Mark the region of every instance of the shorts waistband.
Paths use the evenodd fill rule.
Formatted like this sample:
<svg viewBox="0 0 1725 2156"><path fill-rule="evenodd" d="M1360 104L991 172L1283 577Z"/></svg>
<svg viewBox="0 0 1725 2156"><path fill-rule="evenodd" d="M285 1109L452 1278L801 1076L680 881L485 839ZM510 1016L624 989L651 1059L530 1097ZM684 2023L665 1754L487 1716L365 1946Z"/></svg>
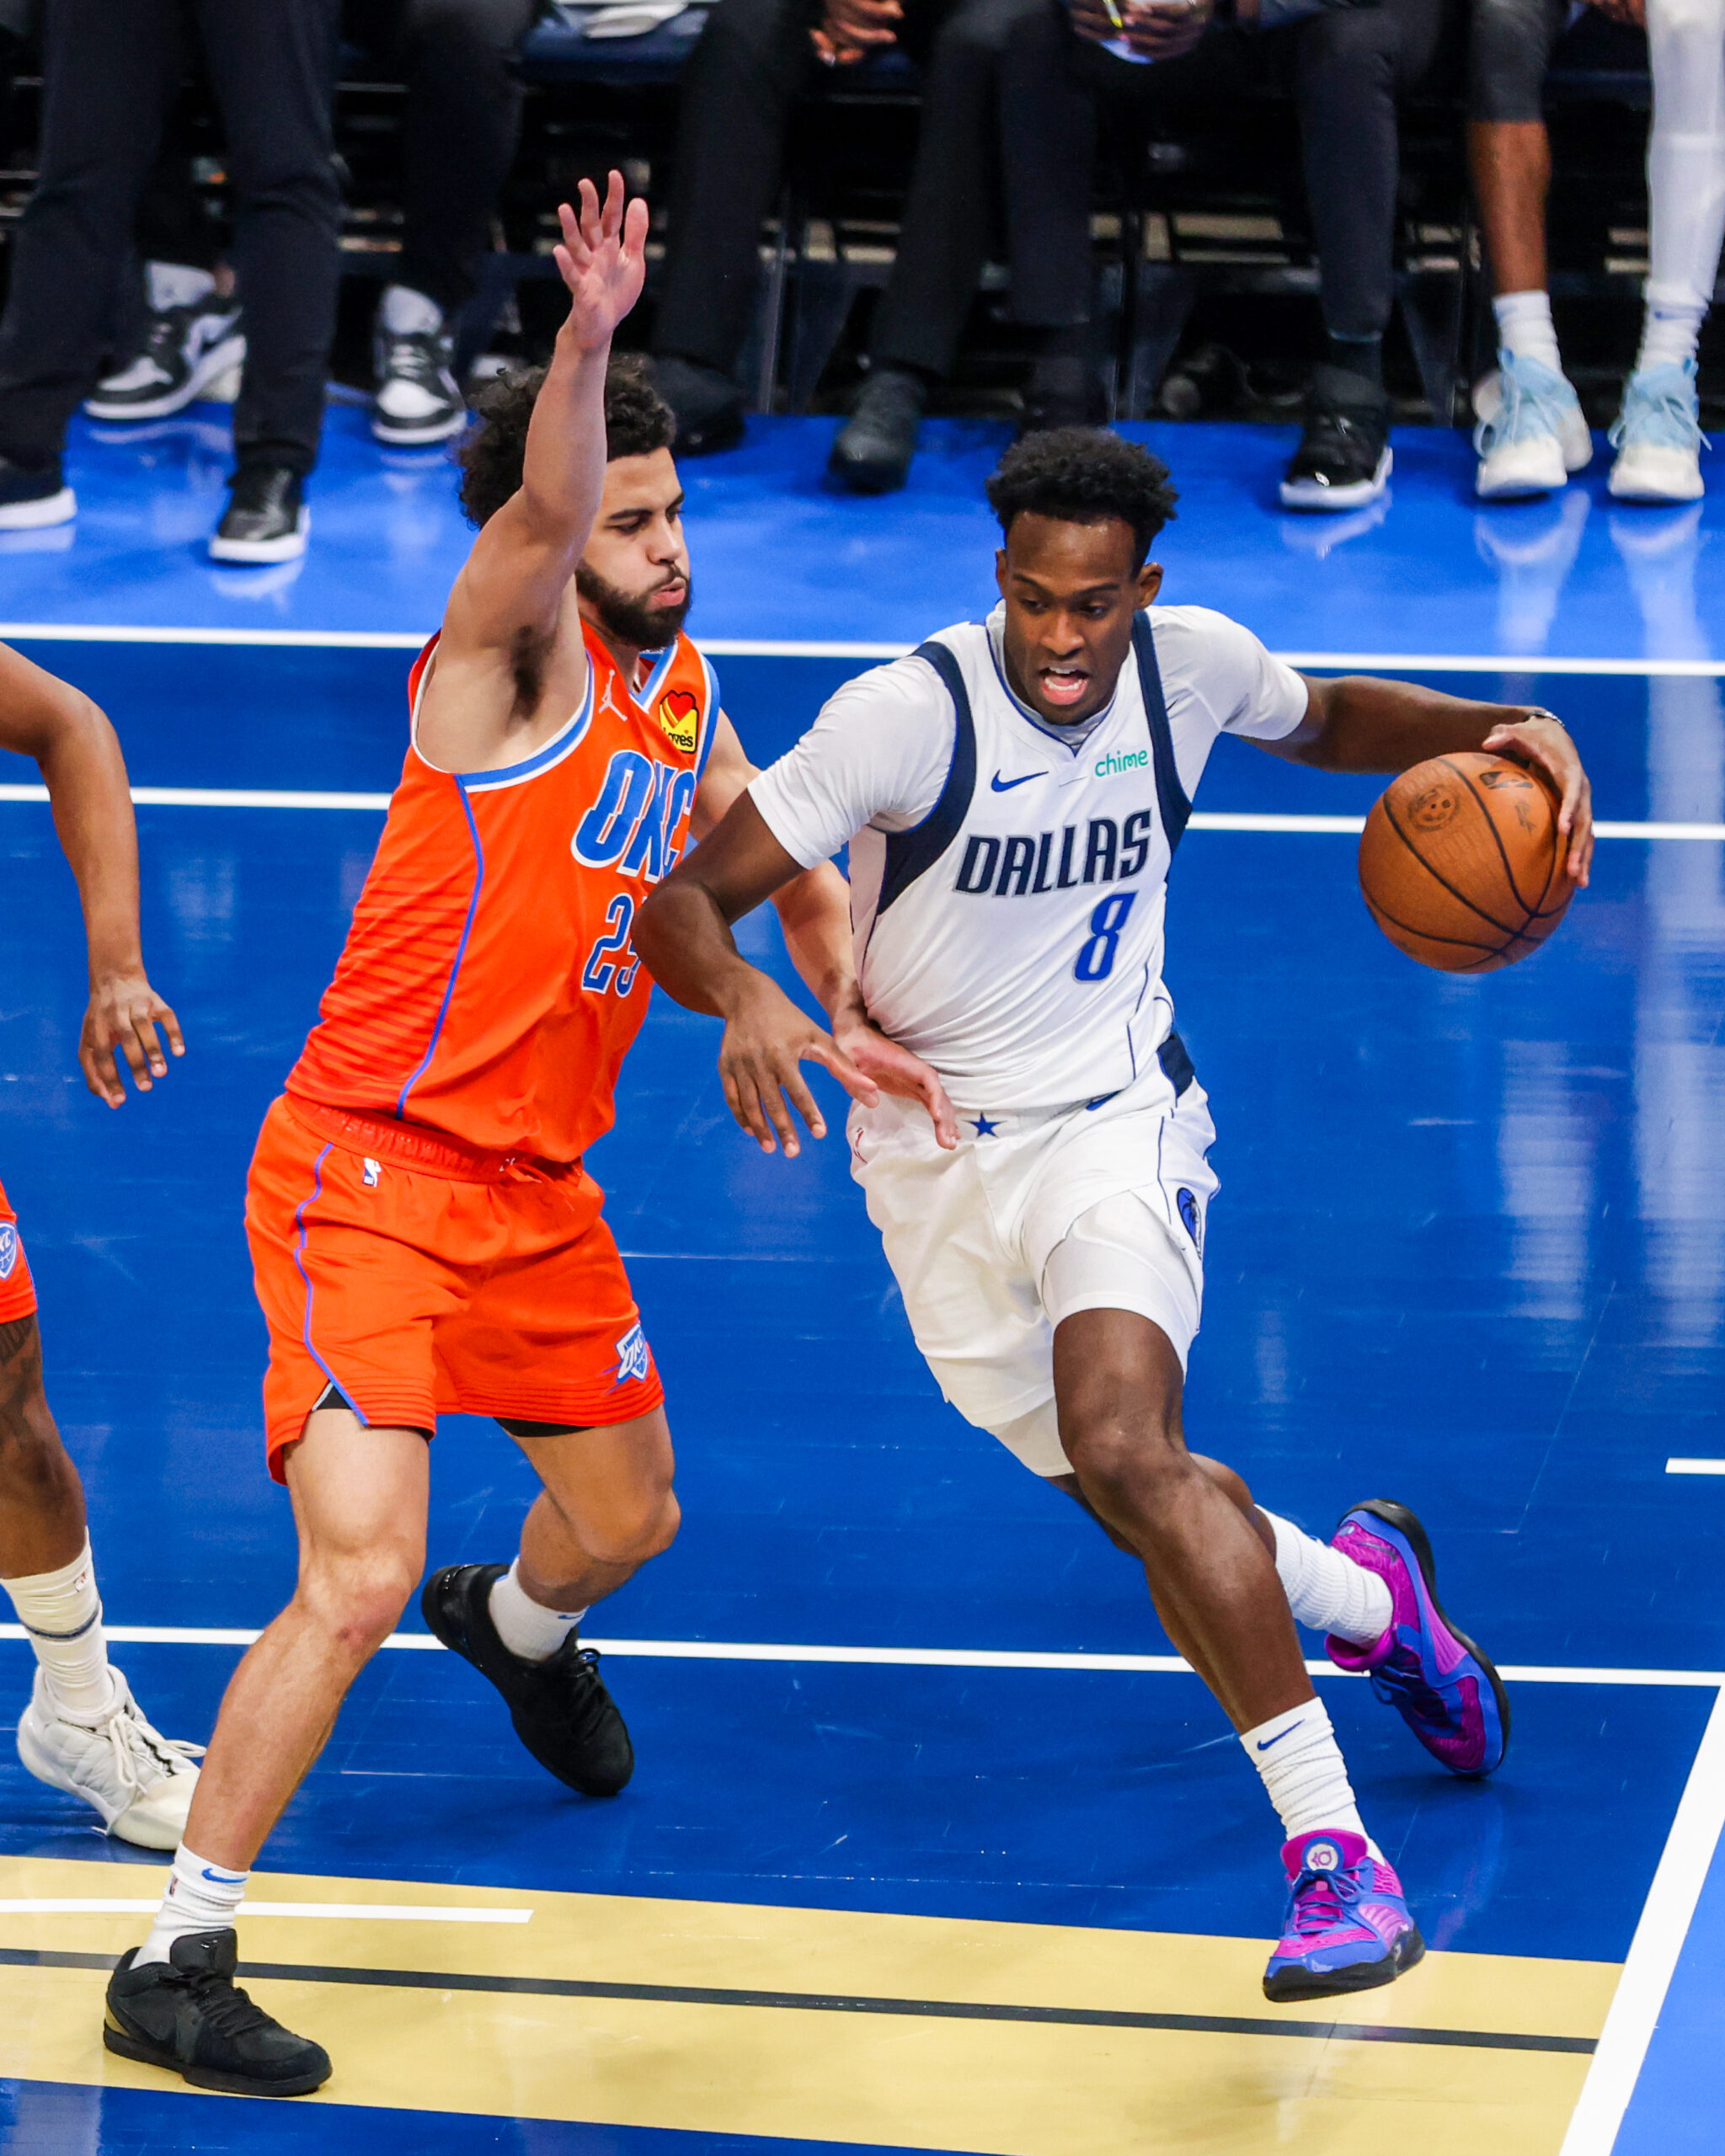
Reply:
<svg viewBox="0 0 1725 2156"><path fill-rule="evenodd" d="M1119 1087L1102 1094L1028 1110L1003 1111L992 1108L977 1112L959 1109L961 1121L976 1122L978 1112L991 1129L978 1134L992 1134L992 1130L1008 1127L1021 1128L1054 1121L1082 1111L1097 1111L1116 1098L1127 1087ZM1195 1081L1195 1071L1189 1054L1178 1033L1171 1031L1156 1053L1157 1063L1172 1089L1178 1104Z"/></svg>
<svg viewBox="0 0 1725 2156"><path fill-rule="evenodd" d="M289 1113L308 1130L362 1157L384 1158L427 1173L462 1181L495 1182L537 1176L554 1180L580 1173L583 1162L560 1163L530 1155L470 1146L445 1134L316 1102L292 1093L281 1097Z"/></svg>

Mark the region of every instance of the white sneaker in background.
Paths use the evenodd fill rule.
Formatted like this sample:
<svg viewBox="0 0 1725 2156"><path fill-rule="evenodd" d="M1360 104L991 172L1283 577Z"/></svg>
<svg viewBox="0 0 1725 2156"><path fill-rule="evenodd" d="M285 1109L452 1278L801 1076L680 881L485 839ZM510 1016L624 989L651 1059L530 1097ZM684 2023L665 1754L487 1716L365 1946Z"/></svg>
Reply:
<svg viewBox="0 0 1725 2156"><path fill-rule="evenodd" d="M378 440L398 446L422 446L441 441L462 430L467 420L465 399L452 372L453 340L440 309L428 297L405 286L387 286L380 303L374 337L375 392L371 430Z"/></svg>
<svg viewBox="0 0 1725 2156"><path fill-rule="evenodd" d="M1609 492L1617 499L1669 504L1697 500L1705 492L1699 462L1700 450L1706 444L1700 429L1696 362L1691 360L1637 371L1626 383L1621 414L1610 432L1610 440L1619 452L1609 478Z"/></svg>
<svg viewBox="0 0 1725 2156"><path fill-rule="evenodd" d="M1592 456L1592 438L1574 389L1565 376L1538 360L1504 350L1499 353L1499 368L1477 384L1472 398L1478 422L1473 440L1481 457L1476 480L1477 494L1485 499L1525 498L1554 491L1566 485L1569 475L1585 467Z"/></svg>
<svg viewBox="0 0 1725 2156"><path fill-rule="evenodd" d="M21 1763L38 1780L82 1798L98 1812L108 1833L142 1847L170 1851L179 1844L198 1776L194 1759L203 1748L167 1740L150 1725L134 1700L122 1673L111 1669L117 1695L115 1705L99 1724L67 1721L56 1705L38 1668L32 1695L17 1728L17 1747Z"/></svg>
<svg viewBox="0 0 1725 2156"><path fill-rule="evenodd" d="M218 297L211 275L175 264L147 264L150 312L144 349L129 366L99 382L83 408L90 417L111 423L157 419L173 414L200 397L236 396L246 349L238 302Z"/></svg>

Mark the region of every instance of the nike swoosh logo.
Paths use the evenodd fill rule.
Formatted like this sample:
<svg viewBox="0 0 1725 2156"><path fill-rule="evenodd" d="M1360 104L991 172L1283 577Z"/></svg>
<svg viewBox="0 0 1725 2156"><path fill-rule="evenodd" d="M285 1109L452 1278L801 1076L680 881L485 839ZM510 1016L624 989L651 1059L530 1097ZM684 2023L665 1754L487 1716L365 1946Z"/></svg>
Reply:
<svg viewBox="0 0 1725 2156"><path fill-rule="evenodd" d="M205 1878L219 1884L230 1885L238 1885L245 1883L245 1876L229 1877L206 1866L201 1873Z"/></svg>
<svg viewBox="0 0 1725 2156"><path fill-rule="evenodd" d="M1004 782L997 771L991 781L991 789L997 792L1009 791L1040 776L1046 776L1046 772L1038 772Z"/></svg>
<svg viewBox="0 0 1725 2156"><path fill-rule="evenodd" d="M1288 1735L1294 1733L1297 1729L1303 1727L1303 1724L1298 1724L1284 1730L1270 1739L1258 1742L1256 1748L1260 1752L1268 1749Z"/></svg>

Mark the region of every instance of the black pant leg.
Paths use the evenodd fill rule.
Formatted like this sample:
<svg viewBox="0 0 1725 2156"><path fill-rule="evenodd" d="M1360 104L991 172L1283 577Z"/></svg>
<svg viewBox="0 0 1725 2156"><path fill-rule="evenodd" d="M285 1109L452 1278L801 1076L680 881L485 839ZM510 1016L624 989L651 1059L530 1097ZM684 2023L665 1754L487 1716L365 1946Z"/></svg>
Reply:
<svg viewBox="0 0 1725 2156"><path fill-rule="evenodd" d="M478 259L489 245L491 224L518 145L523 93L514 56L536 13L537 0L403 0L398 45L404 64L407 95L403 131L404 239L398 281L425 294L449 316L463 306L474 290Z"/></svg>
<svg viewBox="0 0 1725 2156"><path fill-rule="evenodd" d="M730 372L742 349L758 284L760 230L780 185L787 131L793 107L816 65L809 41L808 0L721 0L708 19L684 76L674 174L670 195L670 243L652 349Z"/></svg>
<svg viewBox="0 0 1725 2156"><path fill-rule="evenodd" d="M235 266L248 346L242 391L234 414L235 446L239 464L284 464L303 474L316 463L339 280L340 198L334 169L332 115L338 19L337 0L200 0L199 15L208 63L226 131L235 200Z"/></svg>
<svg viewBox="0 0 1725 2156"><path fill-rule="evenodd" d="M24 213L13 246L9 291L0 331L0 452L26 468L41 470L59 456L70 414L93 386L102 360L118 276L130 262L135 211L156 154L166 101L178 77L182 50L174 0L50 0L44 22L40 176Z"/></svg>
<svg viewBox="0 0 1725 2156"><path fill-rule="evenodd" d="M1080 81L1071 62L1074 40L1059 0L1042 0L1014 18L1001 57L999 92L1001 173L1013 318L1023 323L1050 329L1074 326L1088 319L1092 293L1092 255L1089 219L1096 148L1097 97L1093 85Z"/></svg>
<svg viewBox="0 0 1725 2156"><path fill-rule="evenodd" d="M1322 300L1326 327L1332 336L1357 339L1381 335L1388 324L1394 300L1393 259L1400 161L1397 98L1413 88L1435 61L1444 24L1443 0L1381 0L1380 6L1328 12L1279 34L1295 40L1294 86L1300 114L1303 161L1320 264Z"/></svg>

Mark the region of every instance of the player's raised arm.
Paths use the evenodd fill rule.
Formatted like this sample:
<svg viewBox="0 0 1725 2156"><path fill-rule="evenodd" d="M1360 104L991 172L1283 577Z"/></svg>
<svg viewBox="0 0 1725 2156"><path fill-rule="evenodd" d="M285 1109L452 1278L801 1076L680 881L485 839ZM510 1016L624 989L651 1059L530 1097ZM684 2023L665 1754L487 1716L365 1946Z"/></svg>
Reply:
<svg viewBox="0 0 1725 2156"><path fill-rule="evenodd" d="M1587 885L1594 843L1590 785L1573 739L1556 714L1540 707L1508 706L1458 698L1413 684L1368 677L1306 678L1310 698L1306 720L1291 734L1256 743L1269 753L1327 771L1361 773L1397 773L1435 755L1480 749L1538 767L1551 778L1561 801L1557 827L1568 841L1567 874L1576 885Z"/></svg>
<svg viewBox="0 0 1725 2156"><path fill-rule="evenodd" d="M625 205L622 177L612 171L602 204L590 181L580 182L578 208L559 206L563 239L553 253L571 301L528 427L521 488L486 523L451 594L421 718L421 739L433 760L451 769L478 768L490 763L511 732L533 723L537 697L524 693L574 599L571 580L598 510L606 468L604 382L613 332L640 296L649 214L642 199Z"/></svg>
<svg viewBox="0 0 1725 2156"><path fill-rule="evenodd" d="M0 746L35 759L48 789L57 834L77 884L85 925L91 995L81 1033L79 1060L89 1089L114 1107L123 1105L126 1093L115 1059L117 1048L142 1092L168 1069L161 1033L176 1056L184 1052L179 1021L147 980L142 958L136 826L125 765L115 730L101 710L83 692L52 676L7 646L0 645Z"/></svg>

